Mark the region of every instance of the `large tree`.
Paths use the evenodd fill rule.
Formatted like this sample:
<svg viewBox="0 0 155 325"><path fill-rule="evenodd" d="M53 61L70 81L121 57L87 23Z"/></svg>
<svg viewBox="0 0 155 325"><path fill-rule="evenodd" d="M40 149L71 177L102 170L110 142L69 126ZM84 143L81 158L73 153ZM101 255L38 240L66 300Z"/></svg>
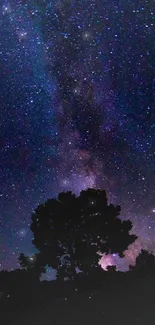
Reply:
<svg viewBox="0 0 155 325"><path fill-rule="evenodd" d="M68 277L70 278L74 278L77 267L86 273L89 271L92 266L98 266L99 257L98 252L105 253L117 253L123 258L123 252L135 241L137 237L128 233L132 228L132 224L130 220L124 221L118 218L121 209L120 206L108 205L107 200L106 192L103 190L87 189L89 190L82 191L77 198L72 192L60 193L57 199L48 199L45 203L38 206L32 216L31 230L32 230L34 236L33 243L39 251L39 259L41 264L47 265L57 269L59 279L60 278Z"/></svg>

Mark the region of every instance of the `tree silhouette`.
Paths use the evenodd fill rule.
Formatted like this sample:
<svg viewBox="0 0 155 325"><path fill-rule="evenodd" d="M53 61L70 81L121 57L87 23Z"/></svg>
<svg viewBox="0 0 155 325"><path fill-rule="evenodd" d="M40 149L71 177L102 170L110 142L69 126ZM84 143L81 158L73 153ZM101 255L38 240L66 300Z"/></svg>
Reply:
<svg viewBox="0 0 155 325"><path fill-rule="evenodd" d="M98 266L99 257L98 252L105 253L117 253L122 257L124 252L130 244L134 242L137 237L128 233L132 228L132 224L129 220L125 221L121 221L118 217L121 209L120 206L108 205L107 200L106 192L102 190L89 189L84 191L83 190L77 198L72 192L60 193L57 199L48 199L45 203L38 206L32 216L31 230L34 236L33 243L40 252L36 262L42 265L47 265L57 269L59 279L64 277L75 278L77 267L86 273L93 267Z"/></svg>
<svg viewBox="0 0 155 325"><path fill-rule="evenodd" d="M151 274L155 274L155 256L151 253L145 250L141 250L140 254L137 256L135 265L134 266L130 265L129 267L130 271L131 271L139 275Z"/></svg>
<svg viewBox="0 0 155 325"><path fill-rule="evenodd" d="M38 282L41 274L46 272L45 265L43 258L44 257L40 254L35 254L32 256L25 256L22 252L19 257L19 262L22 268L24 268L27 272L27 273L34 283L34 281Z"/></svg>

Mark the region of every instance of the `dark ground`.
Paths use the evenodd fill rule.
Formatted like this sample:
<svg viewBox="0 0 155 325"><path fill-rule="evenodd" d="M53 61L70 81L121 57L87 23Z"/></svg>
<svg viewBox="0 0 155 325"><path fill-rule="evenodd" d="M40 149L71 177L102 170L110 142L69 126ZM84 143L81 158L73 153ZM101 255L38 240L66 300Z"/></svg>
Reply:
<svg viewBox="0 0 155 325"><path fill-rule="evenodd" d="M95 324L116 325L127 325L131 324L136 325L155 325L155 276L146 276L138 277L125 274L123 275L115 274L110 276L106 274L103 279L99 277L95 281L90 277L86 279L77 280L70 283L60 284L56 282L43 282L37 287L24 293L18 291L18 295L5 299L1 305L1 316L2 324L11 325L58 325L65 324L72 325L87 324L91 325Z"/></svg>

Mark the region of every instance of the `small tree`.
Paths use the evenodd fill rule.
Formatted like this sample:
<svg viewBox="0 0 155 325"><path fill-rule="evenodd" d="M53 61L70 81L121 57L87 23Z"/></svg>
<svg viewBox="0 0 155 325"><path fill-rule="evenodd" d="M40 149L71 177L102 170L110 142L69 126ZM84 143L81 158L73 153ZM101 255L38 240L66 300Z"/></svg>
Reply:
<svg viewBox="0 0 155 325"><path fill-rule="evenodd" d="M88 273L91 267L98 265L99 257L98 252L107 253L117 253L122 257L124 252L130 244L134 242L137 237L134 235L129 234L129 232L132 228L132 224L130 220L122 221L118 218L121 209L120 206L108 205L107 200L106 192L102 190L89 189L85 191L82 191L77 198L72 192L62 193L58 194L58 199L49 199L43 204L38 206L32 216L31 230L32 230L34 236L33 243L40 253L40 261L42 260L43 264L57 269L58 274L58 278L62 278L66 277L73 278L75 277L77 267L86 273Z"/></svg>
<svg viewBox="0 0 155 325"><path fill-rule="evenodd" d="M135 265L134 266L130 265L129 267L130 271L131 271L139 275L150 274L155 274L155 256L151 253L145 250L141 250L140 254L137 256Z"/></svg>
<svg viewBox="0 0 155 325"><path fill-rule="evenodd" d="M25 256L22 252L19 257L19 262L22 268L26 270L27 272L27 278L31 279L33 282L34 284L34 281L38 282L41 274L46 272L45 267L45 263L42 255L40 254L36 254L32 256Z"/></svg>

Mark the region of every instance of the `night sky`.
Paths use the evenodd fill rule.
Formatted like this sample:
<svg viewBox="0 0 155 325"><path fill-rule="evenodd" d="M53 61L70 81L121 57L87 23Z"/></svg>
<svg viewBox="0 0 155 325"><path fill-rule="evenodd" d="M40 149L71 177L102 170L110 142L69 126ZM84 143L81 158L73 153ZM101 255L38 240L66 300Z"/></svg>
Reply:
<svg viewBox="0 0 155 325"><path fill-rule="evenodd" d="M83 189L90 187L107 189L108 201L122 206L121 217L133 221L133 230L140 238L126 253L126 260L121 260L116 256L108 256L102 260L103 266L117 262L119 267L125 271L127 263L131 263L142 247L155 252L155 93L155 2L147 0L101 0L29 0L0 1L0 270L19 267L17 258L20 252L31 255L35 252L31 242L30 224L32 212L36 206L49 198L55 197L61 191L71 190L77 194Z"/></svg>

